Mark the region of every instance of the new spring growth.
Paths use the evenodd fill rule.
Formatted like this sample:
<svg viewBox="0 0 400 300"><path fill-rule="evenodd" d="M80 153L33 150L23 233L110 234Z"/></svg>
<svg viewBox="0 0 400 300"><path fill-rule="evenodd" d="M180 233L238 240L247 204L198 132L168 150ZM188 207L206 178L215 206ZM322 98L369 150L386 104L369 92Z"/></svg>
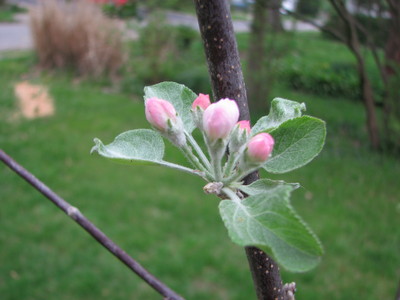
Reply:
<svg viewBox="0 0 400 300"><path fill-rule="evenodd" d="M280 174L302 166L318 154L322 147L325 136L325 125L323 121L309 116L300 116L305 105L292 101L278 98L272 101L269 115L261 118L251 129L249 121L238 121L239 110L235 100L223 99L211 104L209 95L201 94L197 96L194 92L179 84L168 82L145 88L145 116L155 130L143 129L130 130L121 134L109 145L105 145L97 138L92 151L96 151L103 156L120 162L161 165L201 177L208 183L203 187L206 193L216 195L222 199L218 206L222 219L233 241L242 246L255 245L269 251L287 268L294 271L304 271L316 265L322 252L319 242L295 213L289 202L290 192L299 185L267 179L260 179L246 187L242 181L249 174L261 168L268 172ZM186 158L190 166L184 166L164 160L164 144L160 135L174 143ZM278 141L284 140L284 144L274 150L274 137ZM198 143L197 136L204 138L204 147ZM243 200L244 192L250 197ZM192 134L196 127L200 132Z"/></svg>
<svg viewBox="0 0 400 300"><path fill-rule="evenodd" d="M259 133L250 139L247 145L247 147L241 161L240 167L243 171L252 167L257 167L261 165L270 157L273 150L274 144L274 139L270 134L266 133Z"/></svg>
<svg viewBox="0 0 400 300"><path fill-rule="evenodd" d="M262 163L266 161L270 156L272 152L274 144L274 140L273 138L270 134L266 133L261 133L251 138L247 146L247 149L246 154L250 161L258 163Z"/></svg>
<svg viewBox="0 0 400 300"><path fill-rule="evenodd" d="M219 139L226 139L237 122L239 117L239 110L237 105L235 101L225 98L227 99L222 99L217 102L212 104L204 111L203 120L203 129L207 137L211 142L215 141Z"/></svg>
<svg viewBox="0 0 400 300"><path fill-rule="evenodd" d="M203 129L207 146L211 160L211 164L213 168L214 180L218 182L223 179L222 168L221 164L226 151L226 147L228 143L231 132L238 120L239 116L239 110L235 101L226 98L212 104L204 111L203 120Z"/></svg>
<svg viewBox="0 0 400 300"><path fill-rule="evenodd" d="M183 147L186 143L186 138L184 133L183 124L181 119L178 115L173 105L169 102L165 100L154 97L146 100L145 106L145 112L146 118L151 125L178 147Z"/></svg>
<svg viewBox="0 0 400 300"><path fill-rule="evenodd" d="M241 152L246 144L250 135L251 130L250 123L248 120L242 120L237 123L232 132L229 144L229 149L230 153Z"/></svg>
<svg viewBox="0 0 400 300"><path fill-rule="evenodd" d="M239 160L245 148L249 138L251 130L250 126L250 122L246 120L242 120L237 123L232 132L230 137L229 146L229 156L227 161L224 167L223 172L225 176L229 176L235 168L237 163Z"/></svg>
<svg viewBox="0 0 400 300"><path fill-rule="evenodd" d="M211 163L191 134L184 130L182 121L178 115L172 103L168 101L153 97L146 100L145 107L146 118L151 125L174 144L180 148L193 166L204 173L208 181L215 182L223 182L228 185L239 180L250 172L260 167L268 158L271 154L274 144L272 136L266 133L257 134L249 140L251 133L250 122L244 120L238 122L239 110L235 101L230 99L223 99L211 104L208 95L200 94L192 104L191 111L196 125L203 133ZM224 157L227 150L229 146L229 158L225 161Z"/></svg>
<svg viewBox="0 0 400 300"><path fill-rule="evenodd" d="M198 128L203 131L203 118L204 110L206 110L211 103L210 100L209 95L203 94L200 93L198 97L193 102L191 110L194 122L197 128Z"/></svg>

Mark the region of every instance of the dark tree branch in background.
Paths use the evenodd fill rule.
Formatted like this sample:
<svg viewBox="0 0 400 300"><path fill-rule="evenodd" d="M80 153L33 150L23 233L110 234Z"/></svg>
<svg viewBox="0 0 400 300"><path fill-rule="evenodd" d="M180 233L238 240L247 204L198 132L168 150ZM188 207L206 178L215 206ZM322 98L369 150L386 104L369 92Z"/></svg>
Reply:
<svg viewBox="0 0 400 300"><path fill-rule="evenodd" d="M342 43L347 44L348 42L345 36L342 35L339 31L334 28L318 24L317 22L298 13L287 9L283 9L287 14L297 19L307 23L313 26L322 32L329 34L341 41ZM367 32L366 28L354 19L354 23L355 25L365 37L369 48L373 56L375 62L380 72L383 81L386 85L386 77L383 71L383 66L381 62L380 58L378 54L378 50L375 45L374 41L371 40L371 36Z"/></svg>
<svg viewBox="0 0 400 300"><path fill-rule="evenodd" d="M357 71L360 83L360 89L366 113L366 125L368 132L369 138L372 148L376 150L381 147L378 127L378 123L375 110L375 105L373 89L367 71L364 58L362 54L362 47L360 43L357 28L357 22L347 9L344 0L328 0L332 7L343 23L345 27L345 33L343 34L335 29L322 26L304 17L297 13L287 10L286 11L295 18L305 21L315 26L315 27L336 37L349 48L356 60L357 66ZM379 65L380 63L379 58L374 56L375 62Z"/></svg>
<svg viewBox="0 0 400 300"><path fill-rule="evenodd" d="M362 49L357 31L355 19L348 10L343 0L328 0L336 12L339 17L343 22L346 28L346 45L352 52L356 59L357 65L357 69L360 81L360 87L367 118L366 126L368 131L370 142L373 149L378 150L380 147L380 139L375 108L374 95L372 87L365 64L365 60L362 54Z"/></svg>
<svg viewBox="0 0 400 300"><path fill-rule="evenodd" d="M378 123L375 110L375 104L374 95L369 77L365 65L365 60L362 54L362 47L358 35L357 29L359 29L364 35L363 28L349 12L343 0L328 0L338 16L343 23L345 28L345 32L344 34L333 28L322 26L298 13L292 11L286 10L286 12L295 18L311 24L322 31L330 34L339 39L342 43L346 45L355 57L357 64L357 71L360 82L360 88L363 101L367 118L366 123L369 138L372 148L379 149L381 145L378 127ZM371 51L376 64L379 68L381 64L380 60L375 48L368 35L366 35L369 47ZM381 75L384 85L386 81L386 76L381 71Z"/></svg>
<svg viewBox="0 0 400 300"><path fill-rule="evenodd" d="M251 31L249 39L249 44L247 54L247 83L248 99L249 105L252 110L263 111L267 112L269 107L268 98L268 94L270 91L270 86L268 86L268 79L266 77L265 67L267 63L266 60L267 53L264 41L268 30L268 19L267 2L270 0L255 0L252 9L252 16Z"/></svg>
<svg viewBox="0 0 400 300"><path fill-rule="evenodd" d="M346 39L345 38L339 31L332 28L329 28L319 24L315 21L296 12L291 10L286 9L282 9L288 14L296 19L300 20L313 26L319 30L323 32L327 33L340 40L341 42L346 43Z"/></svg>
<svg viewBox="0 0 400 300"><path fill-rule="evenodd" d="M375 42L370 35L365 27L356 20L355 19L355 24L358 30L364 35L366 39L367 45L373 56L374 60L379 72L382 79L382 81L385 87L387 86L387 78L386 74L384 70L384 67L379 56L377 46L376 48Z"/></svg>
<svg viewBox="0 0 400 300"><path fill-rule="evenodd" d="M194 0L200 29L205 51L215 101L224 98L228 98L235 99L239 107L241 120L250 120L250 115L243 76L240 61L239 54L233 28L228 0ZM278 266L266 253L255 247L246 247L246 252L249 262L258 298L265 300L286 299L286 293L282 286L282 282ZM252 173L245 179L245 183L248 184L258 179L258 173Z"/></svg>
<svg viewBox="0 0 400 300"><path fill-rule="evenodd" d="M68 215L103 246L108 250L129 268L133 271L147 283L168 300L183 300L183 298L169 288L163 283L157 279L119 247L83 215L77 208L72 206L54 192L42 182L15 161L3 151L0 148L0 160L40 192Z"/></svg>

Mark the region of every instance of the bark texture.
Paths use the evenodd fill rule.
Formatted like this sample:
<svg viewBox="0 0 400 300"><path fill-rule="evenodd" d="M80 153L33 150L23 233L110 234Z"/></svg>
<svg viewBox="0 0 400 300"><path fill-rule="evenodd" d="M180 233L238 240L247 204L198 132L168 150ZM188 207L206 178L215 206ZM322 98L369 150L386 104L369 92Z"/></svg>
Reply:
<svg viewBox="0 0 400 300"><path fill-rule="evenodd" d="M228 98L235 99L239 107L240 113L240 120L250 120L250 115L247 100L246 92L236 40L234 34L228 0L194 0L201 34L203 40L212 88L215 100L222 98ZM270 257L261 250L255 247L247 247L246 251L258 298L265 300L285 299L286 295L283 289L279 269L276 264ZM248 184L258 179L258 173L253 173L246 178L245 181Z"/></svg>

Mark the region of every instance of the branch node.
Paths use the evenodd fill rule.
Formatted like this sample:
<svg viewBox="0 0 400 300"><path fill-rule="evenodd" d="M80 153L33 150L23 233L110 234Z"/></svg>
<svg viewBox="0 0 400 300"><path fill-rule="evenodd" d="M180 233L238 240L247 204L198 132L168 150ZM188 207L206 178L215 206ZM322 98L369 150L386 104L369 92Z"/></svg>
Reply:
<svg viewBox="0 0 400 300"><path fill-rule="evenodd" d="M223 187L224 186L222 182L211 182L207 184L203 187L204 192L207 194L214 194L218 196L220 195Z"/></svg>
<svg viewBox="0 0 400 300"><path fill-rule="evenodd" d="M283 286L283 290L287 300L295 300L295 296L294 295L296 291L296 283L294 282L290 282L292 283L287 283Z"/></svg>
<svg viewBox="0 0 400 300"><path fill-rule="evenodd" d="M71 206L67 208L67 212L68 216L75 220L77 220L81 215L81 214L78 208L74 207L75 206Z"/></svg>

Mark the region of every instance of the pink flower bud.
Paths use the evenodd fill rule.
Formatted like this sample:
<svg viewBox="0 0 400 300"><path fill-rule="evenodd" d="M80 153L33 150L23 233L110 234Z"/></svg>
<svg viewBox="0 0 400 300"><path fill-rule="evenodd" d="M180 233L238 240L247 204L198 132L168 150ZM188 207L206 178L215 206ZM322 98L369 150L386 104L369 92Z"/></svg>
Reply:
<svg viewBox="0 0 400 300"><path fill-rule="evenodd" d="M209 95L203 94L200 93L199 95L194 101L192 105L192 110L194 110L198 107L199 107L203 110L204 110L211 104L210 101Z"/></svg>
<svg viewBox="0 0 400 300"><path fill-rule="evenodd" d="M232 153L238 152L242 152L243 151L247 143L251 131L250 122L246 120L242 120L244 121L239 121L235 126L231 133L229 145L229 151Z"/></svg>
<svg viewBox="0 0 400 300"><path fill-rule="evenodd" d="M239 110L237 105L235 101L226 98L219 101L208 106L204 112L203 119L203 128L208 138L212 141L219 139L223 139L227 137L237 122L239 117Z"/></svg>
<svg viewBox="0 0 400 300"><path fill-rule="evenodd" d="M257 162L261 163L267 160L271 154L274 146L274 140L272 136L270 134L266 133L260 133L251 138L247 146L247 155L250 161Z"/></svg>
<svg viewBox="0 0 400 300"><path fill-rule="evenodd" d="M169 125L168 124L169 121L175 123L177 119L177 114L173 105L169 102L165 100L154 97L148 99L145 103L145 112L146 118L150 124L159 130L163 132L167 131Z"/></svg>
<svg viewBox="0 0 400 300"><path fill-rule="evenodd" d="M246 131L246 134L250 134L251 129L250 125L250 121L246 120L242 120L237 123L239 127L240 130L241 128L241 132Z"/></svg>

